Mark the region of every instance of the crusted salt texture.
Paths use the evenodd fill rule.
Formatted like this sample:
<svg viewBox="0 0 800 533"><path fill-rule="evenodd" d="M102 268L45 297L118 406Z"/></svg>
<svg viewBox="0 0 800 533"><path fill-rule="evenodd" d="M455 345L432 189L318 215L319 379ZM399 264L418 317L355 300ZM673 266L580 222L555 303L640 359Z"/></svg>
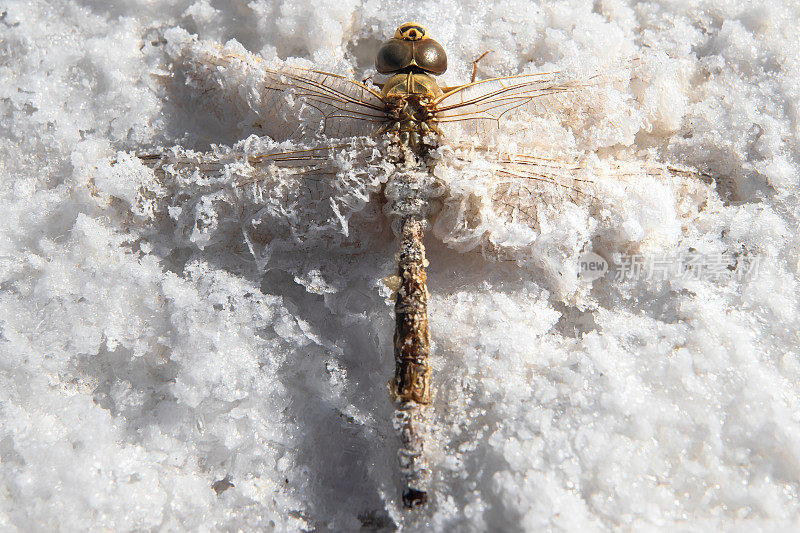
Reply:
<svg viewBox="0 0 800 533"><path fill-rule="evenodd" d="M789 527L798 521L800 355L797 350L797 107L800 85L796 7L729 3L511 2L491 6L468 2L248 2L48 3L8 1L0 13L1 199L5 214L0 221L0 406L0 525L4 530L169 529L495 530ZM379 194L388 176L379 142L362 139L334 152L324 179L311 182L295 172L270 171L254 182L247 156L277 150L303 150L322 141L312 130L289 141L267 139L254 95L260 62L320 68L361 79L373 74L374 46L408 19L425 24L448 51L450 70L439 80L450 87L469 79L472 59L492 50L478 65L481 77L560 69L567 78L620 71L598 86L477 141L453 132L435 171L443 187L427 242L434 376L427 458L432 474L429 505L407 516L398 507L399 468L386 382L391 373L392 300L383 278L393 273L394 240ZM698 253L728 261L717 276L581 280L577 260L588 250L608 259L634 255L652 259ZM496 150L533 153L579 168L573 188L537 183L513 192L493 180ZM232 50L236 69L203 68L185 54L216 51ZM171 172L156 174L132 155L163 150ZM696 166L709 176L679 171L666 164ZM754 273L739 275L751 258L759 258Z"/></svg>

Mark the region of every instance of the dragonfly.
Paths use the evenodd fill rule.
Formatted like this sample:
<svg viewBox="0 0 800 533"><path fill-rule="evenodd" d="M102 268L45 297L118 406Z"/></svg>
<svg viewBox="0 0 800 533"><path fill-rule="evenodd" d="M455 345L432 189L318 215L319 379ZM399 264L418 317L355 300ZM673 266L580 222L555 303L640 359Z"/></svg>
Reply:
<svg viewBox="0 0 800 533"><path fill-rule="evenodd" d="M187 84L201 94L215 92L232 101L223 109L218 99L200 111L259 129L265 135L253 136L231 148L217 147L206 154L176 147L160 153L137 156L163 180L193 180L208 189L202 205L195 205L183 227L189 238L206 244L213 237L220 210L212 208L220 188L257 206L244 233L249 251L265 265L282 243L317 240L335 249L347 245L351 220L379 197L384 204L373 208L373 216L387 216L397 239L397 273L386 280L394 295L394 374L389 383L390 397L396 404L393 424L401 439L398 454L402 483L401 501L409 510L427 504L431 471L424 451L432 398L431 339L428 318L427 260L423 238L426 231L447 235L448 245L461 250L481 248L501 259L520 259L508 252L518 250L522 234L531 242L557 214L553 209L580 210L592 205L597 174L613 175L617 184L642 176L620 164L603 162L596 157L580 160L506 150L485 143L481 157L474 156L481 143L516 120L524 131L526 118L549 113L560 104L568 114L580 92L608 84L609 77L560 80L557 72L544 72L475 80L456 87L440 86L436 79L448 69L445 50L422 25L412 22L399 25L393 37L381 44L375 63L377 72L387 78L381 83L368 83L332 73L283 64L271 65L245 50L184 38L176 56L187 66ZM668 181L697 176L690 168L651 164L644 172ZM472 180L470 190L457 190L447 179L454 173ZM295 147L292 139L320 139L320 147ZM546 201L554 193L562 203Z"/></svg>

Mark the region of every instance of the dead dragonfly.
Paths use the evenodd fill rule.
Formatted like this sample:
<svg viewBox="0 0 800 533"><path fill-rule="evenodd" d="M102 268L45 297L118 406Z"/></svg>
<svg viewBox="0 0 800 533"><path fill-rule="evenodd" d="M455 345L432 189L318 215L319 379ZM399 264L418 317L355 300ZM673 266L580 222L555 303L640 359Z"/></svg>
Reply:
<svg viewBox="0 0 800 533"><path fill-rule="evenodd" d="M384 208L400 241L397 260L394 346L395 373L389 384L391 397L397 403L395 425L402 440L398 455L404 478L402 500L408 509L426 504L430 473L423 450L426 427L426 407L431 401L430 332L428 326L427 260L422 240L444 186L433 171L440 160L444 125L457 124L478 132L498 126L500 119L521 111L537 111L543 103L597 82L593 80L557 82L552 73L529 74L487 79L452 88L440 87L434 78L447 69L446 52L419 23L405 23L398 28L393 38L381 44L376 62L378 72L390 77L378 88L334 74L289 66L267 67L251 54L189 43L179 53L180 59L191 66L187 81L202 93L222 88L242 98L264 132L273 137L283 137L310 124L318 124L326 137L372 137L382 140L382 156L392 167L378 187L388 202ZM578 167L531 155L496 155L490 200L508 221L536 218L530 210L537 197L531 183L551 183L575 192L578 180L561 181L558 174L572 178L580 174ZM318 149L283 151L229 158L230 164L241 164L237 175L246 176L236 186L266 182L265 169L289 169L307 180L322 175L337 146ZM209 164L201 155L174 154L171 160L162 156L141 157L164 172L178 172L181 166L205 172L225 161L217 153ZM236 86L256 88L248 93Z"/></svg>

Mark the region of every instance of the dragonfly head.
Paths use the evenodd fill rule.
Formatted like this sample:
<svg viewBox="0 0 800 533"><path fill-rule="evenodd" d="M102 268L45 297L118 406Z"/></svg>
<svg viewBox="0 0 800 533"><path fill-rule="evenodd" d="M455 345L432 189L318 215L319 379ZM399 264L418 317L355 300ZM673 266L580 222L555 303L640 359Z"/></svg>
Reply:
<svg viewBox="0 0 800 533"><path fill-rule="evenodd" d="M398 27L393 38L397 39L411 41L417 41L427 37L427 29L423 26L417 23L409 22L410 23L405 23Z"/></svg>
<svg viewBox="0 0 800 533"><path fill-rule="evenodd" d="M376 61L376 69L382 74L394 74L408 72L424 73L438 75L444 73L447 67L447 60L445 51L441 44L429 37L426 28L417 23L405 23L398 27L393 38L383 43L378 53Z"/></svg>

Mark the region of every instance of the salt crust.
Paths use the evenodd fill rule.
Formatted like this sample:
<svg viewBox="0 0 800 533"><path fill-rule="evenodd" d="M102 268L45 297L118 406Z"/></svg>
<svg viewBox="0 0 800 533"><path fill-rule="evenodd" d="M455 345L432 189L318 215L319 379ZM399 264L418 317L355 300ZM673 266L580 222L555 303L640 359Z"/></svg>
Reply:
<svg viewBox="0 0 800 533"><path fill-rule="evenodd" d="M0 73L2 201L5 215L0 222L0 340L3 345L0 527L19 530L158 529L381 529L394 523L409 530L680 529L782 528L797 523L799 459L797 317L797 107L800 85L795 8L740 3L666 4L508 2L500 6L451 2L355 3L82 2L56 5L11 1L3 8ZM429 461L434 475L431 505L422 514L404 518L396 506L398 476L386 381L391 372L391 312L382 278L393 271L394 238L376 196L385 180L379 143L362 139L336 155L336 178L310 187L297 176L279 175L272 186L231 187L248 168L235 162L256 151L306 147L317 139L272 140L262 136L249 80L211 71L201 78L186 52L227 48L248 59L253 51L275 65L275 54L297 65L368 77L373 45L406 19L426 24L448 51L451 67L441 82L450 86L469 78L470 60L491 49L481 64L482 77L558 68L575 78L619 68L628 75L576 102L573 108L511 124L489 144L524 151L557 148L592 181L592 199L545 187L534 215L506 225L484 152L458 152L463 137L453 131L435 172L445 187L428 240L435 392ZM762 258L757 277L579 282L576 258L588 248L600 254L748 253ZM161 147L176 161L225 160L216 173L156 175L131 154ZM715 183L667 170L664 161L701 168Z"/></svg>

